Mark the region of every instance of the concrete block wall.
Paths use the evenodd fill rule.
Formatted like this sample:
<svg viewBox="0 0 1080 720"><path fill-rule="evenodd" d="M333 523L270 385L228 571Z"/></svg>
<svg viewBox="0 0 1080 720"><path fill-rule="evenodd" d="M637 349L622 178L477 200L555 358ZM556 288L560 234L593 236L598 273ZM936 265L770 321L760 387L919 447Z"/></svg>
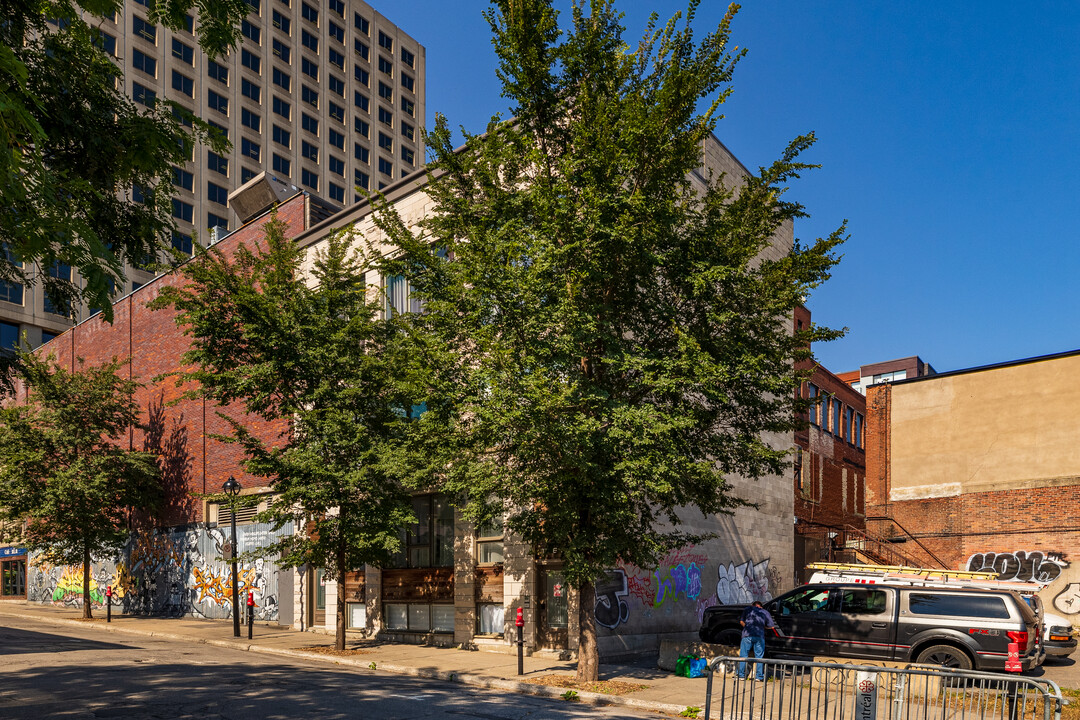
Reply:
<svg viewBox="0 0 1080 720"><path fill-rule="evenodd" d="M754 508L739 508L731 515L706 516L696 510L684 509L680 514L682 529L689 533L715 536L710 539L672 551L654 569L625 564L613 569L609 576L598 583L595 608L601 656L608 659L658 651L661 640L694 641L705 609L713 605L742 603L774 597L794 586L794 525L792 484L789 476L769 476L757 481L741 478L732 478L732 493L758 505ZM571 638L577 632L571 627Z"/></svg>

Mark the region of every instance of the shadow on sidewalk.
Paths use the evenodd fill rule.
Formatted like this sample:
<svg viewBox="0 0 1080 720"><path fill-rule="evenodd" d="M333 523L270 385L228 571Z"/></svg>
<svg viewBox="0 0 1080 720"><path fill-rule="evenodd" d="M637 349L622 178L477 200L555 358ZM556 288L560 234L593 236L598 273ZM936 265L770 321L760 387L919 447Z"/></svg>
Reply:
<svg viewBox="0 0 1080 720"><path fill-rule="evenodd" d="M86 651L127 650L128 646L105 642L75 638L59 637L55 634L12 628L4 628L5 643L0 646L0 656L19 654L73 652Z"/></svg>

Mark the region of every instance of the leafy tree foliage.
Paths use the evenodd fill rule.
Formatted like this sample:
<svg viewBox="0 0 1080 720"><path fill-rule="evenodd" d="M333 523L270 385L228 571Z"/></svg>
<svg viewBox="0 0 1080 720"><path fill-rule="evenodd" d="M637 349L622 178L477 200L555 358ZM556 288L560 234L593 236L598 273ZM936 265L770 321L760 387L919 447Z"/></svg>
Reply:
<svg viewBox="0 0 1080 720"><path fill-rule="evenodd" d="M539 557L561 560L568 583L580 592L579 680L597 679L593 581L621 560L650 568L667 549L687 542L678 513L689 506L708 514L730 512L744 502L730 492L729 477L758 478L783 471L786 451L769 445L766 434L791 432L796 426L797 360L808 357L808 341L829 339L837 333L816 327L791 334L793 309L829 274L844 229L808 245L776 246L778 233L805 212L800 204L784 199L785 184L809 166L796 159L814 138L796 137L778 161L745 178L708 177L705 190L691 184L741 52L728 49L734 5L718 27L696 42L691 27L698 2L658 30L653 20L639 45L627 48L620 17L609 0L576 3L565 34L547 0L496 0L488 14L500 63L498 73L516 119L506 123L494 118L483 136L470 136L458 151L442 116L427 139L434 162L428 187L435 207L418 230L406 227L387 205L379 222L401 251L383 270L408 276L426 311L411 318L418 378L426 372L428 412L412 428L422 449L411 462L425 461L447 491L467 499L467 515L481 521L506 506L508 528L533 546ZM430 248L444 248L451 261L437 261Z"/></svg>
<svg viewBox="0 0 1080 720"><path fill-rule="evenodd" d="M8 522L25 522L22 541L49 562L82 565L84 618L91 617L90 558L120 549L129 538L133 511L142 517L158 508L162 499L161 475L155 454L125 448L129 430L138 426L139 408L131 397L138 384L119 375L123 363L115 360L99 367L80 367L72 372L56 364L53 358L41 359L29 354L19 358L20 371L28 392L25 404L13 404L0 409L0 511Z"/></svg>
<svg viewBox="0 0 1080 720"><path fill-rule="evenodd" d="M6 150L0 155L0 246L0 280L40 284L61 308L83 299L111 319L110 295L114 286L122 285L124 262L140 267L157 256L173 226L171 208L171 166L184 164L195 139L223 151L228 146L221 135L179 106L160 99L151 108L133 102L124 92L125 80L118 64L107 52L99 21L116 13L123 22L123 4L118 0L0 0L0 137ZM145 14L151 21L179 31L185 27L185 15L198 8L198 41L211 56L223 53L238 40L240 19L251 9L243 0L157 0ZM38 272L58 265L73 267L87 282L81 287L56 273Z"/></svg>
<svg viewBox="0 0 1080 720"><path fill-rule="evenodd" d="M404 361L397 353L393 325L382 320L382 304L365 283L366 259L349 251L346 235L333 236L313 260L310 283L301 274L305 254L283 235L283 223L273 218L267 226L264 244L239 248L231 260L214 248L181 267L188 285L164 289L152 307L174 306L179 312L177 322L193 340L184 360L196 366L184 379L197 380L202 392L222 405L237 404L253 416L289 425L277 441L268 443L238 421L223 414L235 432L229 439L244 446L248 472L268 479L275 493L269 517L279 529L291 521L297 530L271 549L282 553L281 565L323 567L338 583L336 645L345 648L345 574L367 563L387 564L399 547L399 531L413 519L409 494L401 484L393 459L407 422L401 410L411 406L412 393L395 378Z"/></svg>

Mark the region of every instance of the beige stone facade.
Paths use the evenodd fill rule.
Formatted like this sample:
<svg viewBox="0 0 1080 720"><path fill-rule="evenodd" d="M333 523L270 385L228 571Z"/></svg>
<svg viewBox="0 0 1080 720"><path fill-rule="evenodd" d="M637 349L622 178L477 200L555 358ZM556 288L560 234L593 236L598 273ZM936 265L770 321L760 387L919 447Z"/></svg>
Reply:
<svg viewBox="0 0 1080 720"><path fill-rule="evenodd" d="M731 516L706 516L689 508L681 513L682 529L711 539L672 552L655 568L616 566L597 582L595 613L601 656L607 659L653 652L664 639L690 640L695 638L705 607L767 598L792 587L794 575L794 545L793 486L789 476L772 476L755 481L738 477L731 479L734 493L757 506L739 509ZM559 565L539 563L525 545L510 537L503 538L503 561L497 569L480 562L474 530L457 515L455 519L451 594L435 601L419 579L406 600L389 601L384 597L387 571L365 568L367 625L354 631L372 633L397 640L438 643L511 653L516 635L515 610L523 608L525 642L529 652L567 653L577 650L577 598L560 584ZM363 202L317 226L297 239L298 244L316 252L329 232L352 226L352 232L379 248L384 244L380 230L374 225L371 206ZM451 627L441 633L414 627L404 631L388 627L385 608L398 602L453 606ZM386 189L386 195L406 224L415 224L433 209L424 187L427 178L419 174ZM691 179L700 187L702 176L724 172L729 182L748 172L715 137L703 146L703 170ZM502 607L502 632L481 633L482 615L494 605ZM766 255L778 258L791 249L792 227L785 226ZM788 450L794 447L793 435L768 437L771 446ZM325 621L324 630L333 631L332 611ZM420 610L418 618L435 616ZM333 609L328 591L327 608Z"/></svg>

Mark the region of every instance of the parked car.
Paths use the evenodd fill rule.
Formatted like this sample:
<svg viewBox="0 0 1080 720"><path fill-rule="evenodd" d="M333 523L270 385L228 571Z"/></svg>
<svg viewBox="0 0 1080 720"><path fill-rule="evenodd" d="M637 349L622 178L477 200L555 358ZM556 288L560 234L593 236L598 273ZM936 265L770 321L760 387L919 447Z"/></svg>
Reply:
<svg viewBox="0 0 1080 720"><path fill-rule="evenodd" d="M1010 642L1019 646L1021 668L1026 671L1038 666L1044 657L1040 641L1041 626L1034 612L1017 593L1005 590L968 590L925 587L854 584L804 585L765 604L777 623L776 631L765 636L769 652L807 656L830 656L932 664L961 669L1004 670ZM724 605L706 609L698 636L705 642L738 645L741 633L739 618L746 605Z"/></svg>
<svg viewBox="0 0 1080 720"><path fill-rule="evenodd" d="M1020 594L1039 618L1043 626L1042 645L1047 658L1062 659L1067 658L1077 648L1077 641L1071 621L1061 616L1046 612L1044 604L1037 594Z"/></svg>
<svg viewBox="0 0 1080 720"><path fill-rule="evenodd" d="M922 568L835 563L814 563L807 566L815 571L809 579L809 584L850 583L866 583L966 589L1012 590L1018 593L1035 613L1043 628L1041 644L1048 658L1065 659L1076 649L1077 643L1071 621L1061 616L1046 612L1044 603L1038 593L1044 588L1045 584L998 580L992 572L955 571L932 568Z"/></svg>

